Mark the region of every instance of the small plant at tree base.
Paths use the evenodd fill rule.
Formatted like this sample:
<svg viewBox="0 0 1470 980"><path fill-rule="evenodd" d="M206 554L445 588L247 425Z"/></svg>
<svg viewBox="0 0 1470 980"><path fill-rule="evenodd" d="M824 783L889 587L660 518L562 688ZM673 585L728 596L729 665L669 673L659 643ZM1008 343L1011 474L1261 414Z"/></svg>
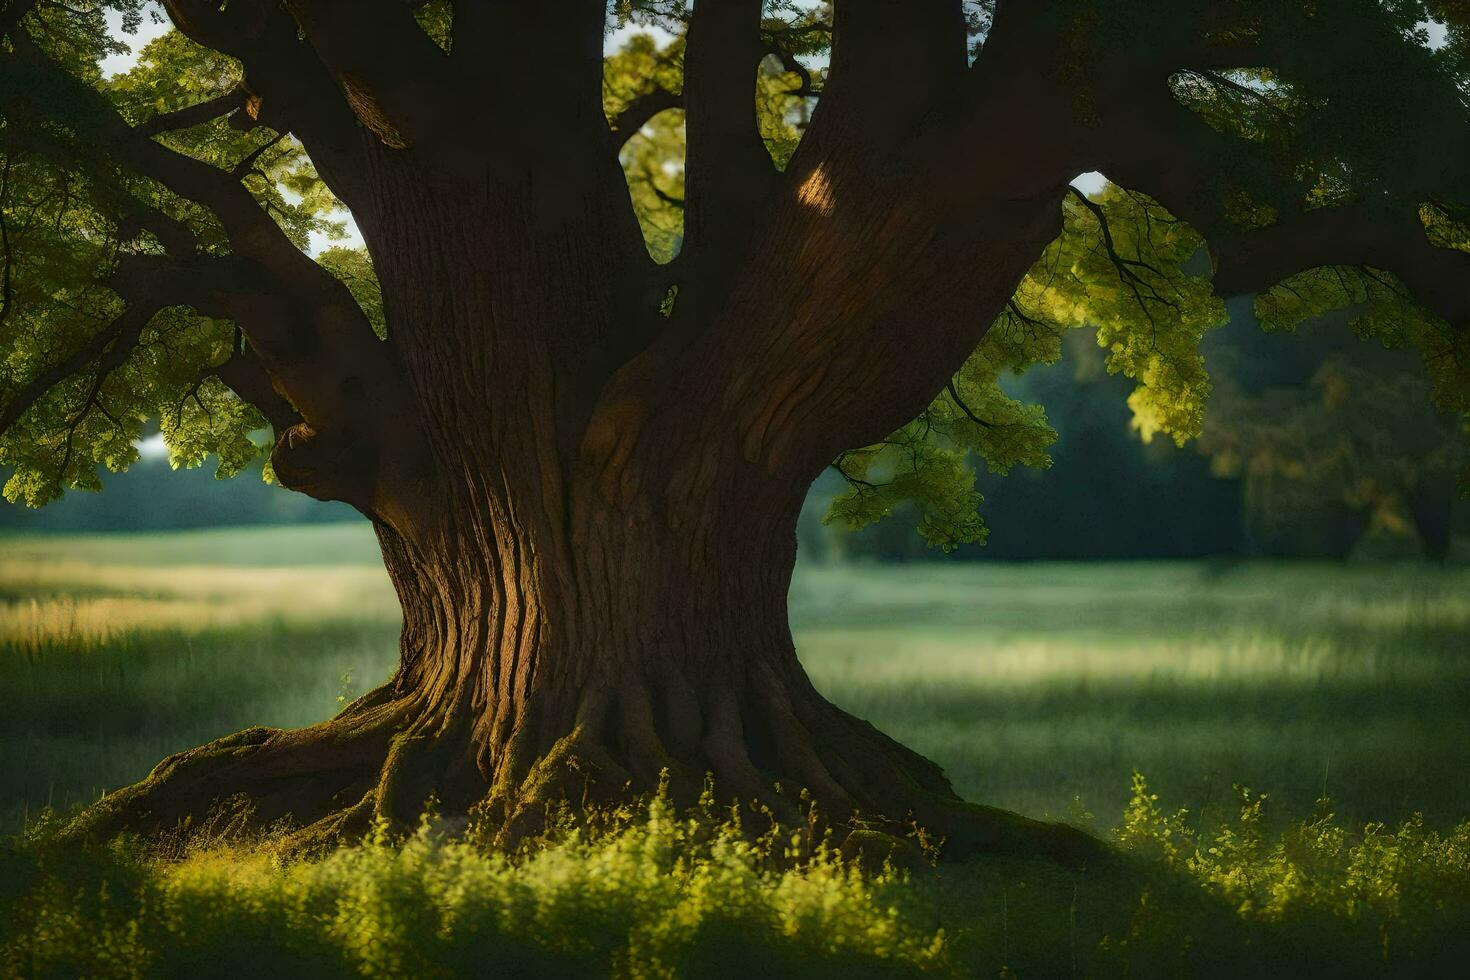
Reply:
<svg viewBox="0 0 1470 980"><path fill-rule="evenodd" d="M350 668L342 672L339 678L339 686L335 701L336 708L338 712L345 708L356 696L356 688L353 682L352 671Z"/></svg>

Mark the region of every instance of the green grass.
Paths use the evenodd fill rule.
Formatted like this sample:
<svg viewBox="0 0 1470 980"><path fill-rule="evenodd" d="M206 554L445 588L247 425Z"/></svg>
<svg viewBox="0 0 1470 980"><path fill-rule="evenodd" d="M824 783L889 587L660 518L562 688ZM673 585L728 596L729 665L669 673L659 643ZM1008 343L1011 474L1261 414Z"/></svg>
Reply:
<svg viewBox="0 0 1470 980"><path fill-rule="evenodd" d="M1421 810L1439 825L1470 813L1470 781L1444 776L1463 769L1470 729L1470 569L1417 566L1163 563L1117 565L949 565L892 569L805 569L793 589L793 617L801 653L818 686L834 700L943 764L962 795L1039 815L1067 815L1074 795L1099 814L1120 812L1132 770L1144 770L1165 796L1195 810L1229 811L1235 782L1272 790L1284 814L1305 814L1325 790L1349 820L1397 820Z"/></svg>
<svg viewBox="0 0 1470 980"><path fill-rule="evenodd" d="M1325 788L1348 821L1401 820L1420 810L1442 827L1470 812L1470 781L1444 776L1462 771L1470 728L1470 569L1416 565L1137 563L801 567L792 590L792 619L799 650L818 686L834 700L943 764L962 795L1038 815L1117 814L1126 802L1131 772L1142 769L1164 796L1212 820L1231 811L1233 782L1271 790L1282 820L1306 814ZM253 724L301 726L331 715L343 693L360 692L388 675L396 656L396 605L365 525L150 534L0 538L0 830L15 832L26 813L93 800L100 791L141 777L161 756Z"/></svg>
<svg viewBox="0 0 1470 980"><path fill-rule="evenodd" d="M824 693L943 764L965 797L1087 824L1132 857L1078 872L1038 863L993 860L873 875L830 855L778 861L785 837L757 846L721 830L720 812L685 820L658 806L595 836L557 835L514 859L428 832L405 842L385 839L314 862L284 861L262 846L200 849L181 861L162 861L129 844L86 854L53 845L45 806L69 807L143 775L161 756L253 724L307 725L387 675L396 657L396 605L365 527L343 526L157 535L0 538L0 833L29 832L0 842L0 976L458 976L751 976L1412 976L1452 974L1470 953L1470 785L1463 775L1470 716L1470 570L1455 567L1238 563L800 567L792 593L792 623L801 656Z"/></svg>
<svg viewBox="0 0 1470 980"><path fill-rule="evenodd" d="M364 843L312 860L282 859L269 837L250 846L206 846L167 862L123 841L101 851L79 852L50 839L51 821L33 827L26 841L0 841L0 972L7 976L169 977L240 976L325 977L591 976L646 977L1317 977L1452 976L1470 953L1470 821L1443 835L1413 820L1394 830L1373 826L1353 835L1325 813L1275 836L1265 833L1260 799L1248 797L1232 822L1201 835L1184 815L1165 813L1139 779L1115 839L1120 853L1083 870L1011 858L874 871L790 832L762 829L747 810L744 829L712 803L680 815L658 798L585 829L556 829L510 856L482 846L478 830L447 838L432 820L406 839L380 829Z"/></svg>

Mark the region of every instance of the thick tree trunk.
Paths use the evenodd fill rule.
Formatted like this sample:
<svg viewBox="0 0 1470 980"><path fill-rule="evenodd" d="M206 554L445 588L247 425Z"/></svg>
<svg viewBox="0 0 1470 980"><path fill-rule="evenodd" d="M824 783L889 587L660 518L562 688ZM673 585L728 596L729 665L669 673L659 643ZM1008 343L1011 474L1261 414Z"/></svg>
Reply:
<svg viewBox="0 0 1470 980"><path fill-rule="evenodd" d="M948 791L936 768L838 711L815 692L796 658L786 620L786 596L794 559L794 506L775 514L745 513L739 501L662 498L611 510L578 511L560 546L531 538L494 537L474 510L455 515L456 535L432 555L415 554L385 531L385 555L405 605L403 667L394 683L396 696L413 704L414 723L399 752L446 753L450 760L419 766L406 764L380 787L379 809L401 818L412 818L432 790L453 806L487 798L508 826L531 819L546 800L606 800L655 786L666 769L675 797L692 802L709 772L722 793L782 806L774 787L806 788L838 819L859 808L893 813L896 801L889 784L915 784L939 795ZM445 785L439 772L463 772L463 784Z"/></svg>
<svg viewBox="0 0 1470 980"><path fill-rule="evenodd" d="M1078 861L1092 850L1084 835L961 802L937 766L828 702L814 688L796 657L785 611L793 564L798 493L779 509L742 506L737 496L650 494L617 509L572 507L562 534L546 540L522 524L498 525L473 490L465 487L431 547L380 526L384 557L403 604L402 661L393 679L321 725L298 731L251 730L165 760L146 781L112 795L86 813L77 829L90 834L191 824L211 831L289 821L302 843L340 839L365 830L375 815L410 826L433 797L445 814L476 811L510 842L539 829L550 807L610 803L653 790L665 776L675 802L692 805L709 777L719 798L761 803L794 827L816 816L841 836L861 821L903 836L913 821L950 841L954 848L1038 852Z"/></svg>
<svg viewBox="0 0 1470 980"><path fill-rule="evenodd" d="M289 819L305 840L338 838L366 828L374 816L409 824L433 795L447 812L479 811L510 841L538 827L551 806L604 802L655 789L665 773L676 801L693 803L710 775L718 796L758 802L792 823L808 819L805 800L839 833L857 817L901 831L914 820L963 851L979 847L1080 859L1095 846L1083 834L960 802L937 766L827 702L797 661L785 613L798 515L807 485L840 447L879 438L914 414L963 358L1056 227L1057 190L948 223L912 203L913 181L892 175L876 184L819 164L754 236L756 253L806 242L800 263L680 285L715 321L689 314L649 324L660 297L612 153L605 171L571 166L607 138L598 101L594 126L547 133L520 165L490 174L427 173L408 156L369 175L359 223L374 255L408 409L390 412L370 486L351 498L373 518L404 613L401 664L393 679L326 723L294 733L255 729L164 761L146 781L113 795L78 821L79 834L219 819L258 824ZM846 196L881 205L869 222L840 228L828 214L829 178ZM873 267L872 241L915 281L889 290ZM757 355L738 349L742 326L766 320Z"/></svg>

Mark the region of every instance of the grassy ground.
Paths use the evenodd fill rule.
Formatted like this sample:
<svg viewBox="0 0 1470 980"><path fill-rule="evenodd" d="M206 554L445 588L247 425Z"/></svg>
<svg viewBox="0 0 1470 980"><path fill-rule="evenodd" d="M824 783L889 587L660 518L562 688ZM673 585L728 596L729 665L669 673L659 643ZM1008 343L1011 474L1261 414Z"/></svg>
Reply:
<svg viewBox="0 0 1470 980"><path fill-rule="evenodd" d="M943 764L963 795L1038 815L1118 814L1135 768L1146 772L1162 795L1197 812L1233 808L1233 782L1271 791L1280 815L1304 815L1325 789L1349 820L1398 820L1419 809L1437 826L1470 812L1470 782L1444 775L1464 771L1470 739L1470 569L1421 566L1163 563L802 567L792 590L792 617L800 653L823 692ZM163 755L252 724L291 726L314 722L389 673L395 658L397 609L366 528L343 525L139 536L6 538L0 541L0 830L16 830L26 812L92 800L101 790L141 777Z"/></svg>
<svg viewBox="0 0 1470 980"><path fill-rule="evenodd" d="M265 853L210 852L167 866L123 849L84 860L49 848L34 815L48 803L66 807L142 775L164 754L252 724L308 724L388 674L394 659L396 607L365 528L346 526L138 537L0 538L0 832L32 822L31 841L0 844L0 975L460 975L496 961L506 976L611 972L627 975L1081 975L1426 975L1470 954L1470 823L1470 783L1464 779L1470 725L1470 570L1410 565L1336 567L1276 564L974 565L799 569L791 611L801 657L827 695L945 765L963 795L1032 813L1081 819L1144 858L1144 864L1080 872L995 862L879 879L829 863L783 869L666 816L600 840L555 841L517 863L427 838L345 852L322 864L282 865ZM1337 817L1324 821L1313 804L1326 790ZM1151 789L1129 784L1135 768L1150 774ZM1232 782L1272 794L1241 798Z"/></svg>

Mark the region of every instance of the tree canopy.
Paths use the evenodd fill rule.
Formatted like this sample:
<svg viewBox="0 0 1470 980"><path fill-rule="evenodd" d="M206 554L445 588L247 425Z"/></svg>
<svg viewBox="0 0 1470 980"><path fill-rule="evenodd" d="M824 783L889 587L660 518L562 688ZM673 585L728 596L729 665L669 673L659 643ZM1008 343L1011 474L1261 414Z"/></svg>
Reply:
<svg viewBox="0 0 1470 980"><path fill-rule="evenodd" d="M831 463L850 486L833 504L832 518L860 527L913 500L925 539L944 546L984 539L971 459L1001 473L1016 465L1046 467L1053 433L1041 406L1022 404L1001 390L1000 377L1060 357L1063 331L1093 324L1111 370L1137 382L1129 402L1141 437L1199 435L1212 388L1199 343L1225 316L1220 296L1254 292L1262 325L1282 329L1343 309L1365 339L1422 352L1437 410L1462 417L1470 407L1470 172L1470 41L1463 4L1367 0L1132 3L1062 0L1047 4L966 3L969 84L1007 85L985 54L1010 17L1029 88L1051 87L1045 113L998 137L952 147L956 179L983 181L986 170L1054 140L1077 144L1070 157L1112 180L1099 194L1067 193L1059 230L972 354L918 416L876 444L846 448ZM97 61L120 47L105 14L120 10L127 26L158 12L140 0L4 3L0 90L4 274L0 334L0 461L14 468L4 495L39 506L71 487L96 488L96 467L126 468L148 423L160 425L175 465L194 466L214 455L219 476L233 475L269 446L256 434L272 423L279 434L302 418L302 407L257 353L267 342L240 327L242 303L289 302L289 292L327 288L312 275L320 269L345 286L351 312L394 343L368 251L332 246L302 269L309 234L341 235L344 207L292 129L369 128L389 147L404 140L386 103L353 93L359 75L334 66L335 78L297 56L296 21L325 61L370 59L375 43L392 46L403 81L394 98L412 98L415 73L473 100L469 76L451 78L463 30L486 31L460 2L409 3L416 26L382 3L381 19L419 38L371 36L349 53L342 4L298 4L294 17L272 3L166 3L178 27L148 44L131 70L106 79ZM606 23L657 29L629 40L603 62L603 104L649 255L666 270L665 315L677 304L685 225L685 3L614 3ZM786 168L825 95L835 18L829 4L766 2L752 71L758 133L777 171ZM504 55L499 38L475 36L479 57L506 60L505 71L479 84L516 87L528 119L553 79ZM920 71L898 44L887 56L896 80ZM957 97L936 99L935 115L954 114ZM355 116L329 103L340 84ZM1425 30L1436 24L1445 39L1432 49ZM887 97L905 99L902 81L890 81Z"/></svg>

